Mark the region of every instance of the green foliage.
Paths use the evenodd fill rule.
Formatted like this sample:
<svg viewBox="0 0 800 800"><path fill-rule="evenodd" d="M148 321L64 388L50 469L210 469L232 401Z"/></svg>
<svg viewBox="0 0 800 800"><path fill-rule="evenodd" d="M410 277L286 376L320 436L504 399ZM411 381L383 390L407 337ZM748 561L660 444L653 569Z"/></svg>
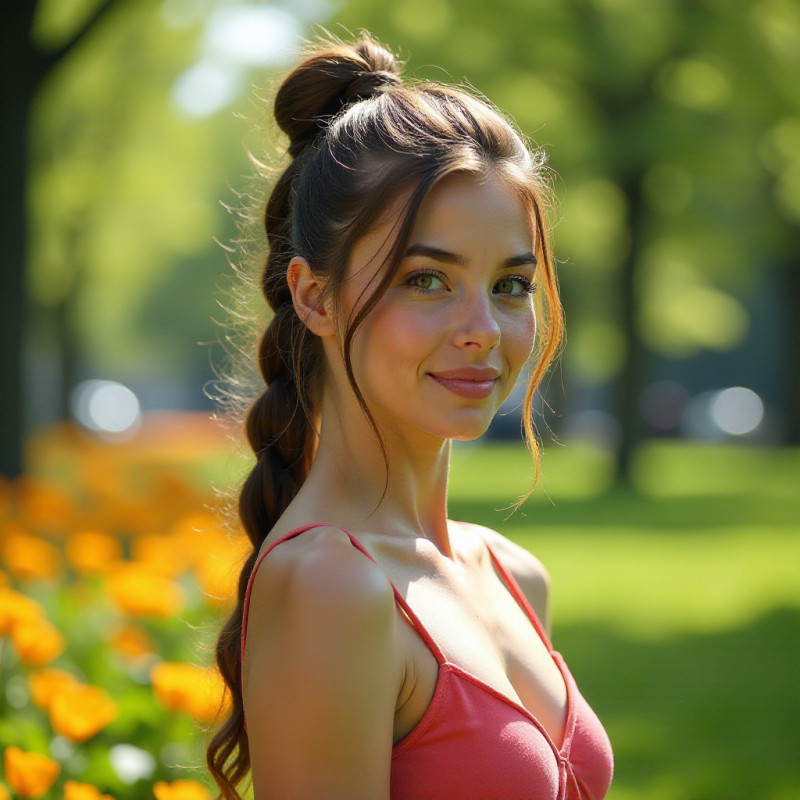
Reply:
<svg viewBox="0 0 800 800"><path fill-rule="evenodd" d="M408 72L419 79L467 80L515 118L521 130L549 151L560 206L554 211L556 242L571 331L567 367L590 381L605 382L620 370L627 349L619 328L617 272L633 247L638 271L639 325L644 342L659 353L682 358L702 348L731 349L747 335L749 324L741 298L769 266L796 257L794 226L800 217L800 97L797 90L800 14L792 0L764 0L734 7L722 1L565 0L561 2L402 0L388 4L348 0L334 21L320 20L333 30L367 28L408 57ZM197 12L184 27L171 25L157 0L118 3L104 23L57 67L38 97L31 129L33 175L30 188L32 215L30 289L37 303L46 308L68 302L71 324L88 360L105 370L143 369L175 375L203 368L209 356L195 342L216 339L214 301L225 267L225 255L213 242L234 239L234 221L218 203L238 204L229 187L244 192L246 126L229 110L199 120L181 116L170 101L171 86L195 59L205 17ZM44 50L62 44L97 4L89 0L41 1L33 36ZM237 106L252 118L255 112L240 99Z"/></svg>
<svg viewBox="0 0 800 800"><path fill-rule="evenodd" d="M58 791L66 779L96 785L118 799L151 796L154 781L189 778L211 784L202 769L206 731L187 714L167 710L157 699L148 677L153 658L124 658L111 647L109 640L121 621L120 613L110 605L103 588L71 576L56 584L21 583L18 588L39 602L68 642L67 651L52 665L111 695L119 710L115 719L85 742L72 742L63 736L55 736L46 712L32 702L28 678L37 671L16 658L11 641L0 637L0 672L4 689L1 699L0 750L14 745L30 752L49 753L59 761L62 769L58 785L46 798L62 797ZM140 631L156 644L161 659L178 662L197 659L202 646L188 622L192 618L208 630L222 621L199 608L202 601L198 599L196 606L185 609L180 616L165 621L149 620L137 621ZM152 773L133 783L121 777L108 760L113 746L132 745L155 757Z"/></svg>
<svg viewBox="0 0 800 800"><path fill-rule="evenodd" d="M214 340L215 286L225 269L225 255L214 240L227 241L234 236L233 221L220 202L235 202L226 183L243 171L246 154L241 144L244 128L231 111L200 120L181 115L172 102L171 85L194 60L199 27L168 28L159 15L159 2L121 2L91 37L57 67L38 96L32 122L33 169L30 184L32 216L30 287L34 299L46 308L70 302L72 326L88 360L107 370L147 368L164 371L207 362L207 354L197 347L198 340ZM41 9L39 28L65 28L63 9L46 3ZM164 288L180 277L183 291L167 288L173 302L155 322L148 310L162 302ZM194 268L177 272L181 263Z"/></svg>

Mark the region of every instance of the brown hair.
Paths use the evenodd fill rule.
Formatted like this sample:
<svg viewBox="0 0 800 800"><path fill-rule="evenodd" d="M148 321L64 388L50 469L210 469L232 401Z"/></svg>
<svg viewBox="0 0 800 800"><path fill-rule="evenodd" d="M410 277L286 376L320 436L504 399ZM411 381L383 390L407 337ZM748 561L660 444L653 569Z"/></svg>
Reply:
<svg viewBox="0 0 800 800"><path fill-rule="evenodd" d="M286 280L287 266L294 255L304 256L315 273L324 277L327 295L337 305L351 249L403 189L409 198L395 227L396 237L376 286L347 322L342 343L346 371L352 388L383 448L382 442L353 375L350 352L353 335L392 282L419 208L428 191L447 174L500 175L519 193L529 211L537 261L537 340L523 414L524 435L538 467L539 455L532 419L533 393L558 352L562 331L562 317L544 217L544 161L540 153L530 150L510 123L484 100L463 89L428 82L409 87L400 79L400 64L376 41L366 36L351 44L330 38L306 52L304 60L282 81L273 104L276 122L289 139L289 164L275 183L266 205L265 222L268 253L260 284L273 315L258 347L258 364L267 387L246 413L246 433L258 460L241 488L238 507L240 519L254 547L239 578L238 604L222 630L217 643L217 663L232 696L231 714L210 742L206 761L225 798L240 800L236 787L249 771L250 763L241 692L241 654L242 616L246 586L262 543L307 478L316 448L323 359L321 344L297 316Z"/></svg>

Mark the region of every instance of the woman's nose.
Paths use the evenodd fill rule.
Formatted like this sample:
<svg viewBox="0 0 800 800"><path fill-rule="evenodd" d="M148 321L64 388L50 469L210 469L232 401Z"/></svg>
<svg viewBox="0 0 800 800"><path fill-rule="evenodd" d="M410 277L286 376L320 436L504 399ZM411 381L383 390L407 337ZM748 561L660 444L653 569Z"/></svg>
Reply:
<svg viewBox="0 0 800 800"><path fill-rule="evenodd" d="M456 310L456 321L454 337L455 344L459 347L477 350L491 350L499 343L501 331L500 327L494 315L490 297L483 296L467 298Z"/></svg>

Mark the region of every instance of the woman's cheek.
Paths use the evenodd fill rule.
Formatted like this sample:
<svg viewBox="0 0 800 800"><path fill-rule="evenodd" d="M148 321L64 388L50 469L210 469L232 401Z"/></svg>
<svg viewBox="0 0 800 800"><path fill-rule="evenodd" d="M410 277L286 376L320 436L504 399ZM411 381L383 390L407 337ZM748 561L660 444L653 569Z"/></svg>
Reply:
<svg viewBox="0 0 800 800"><path fill-rule="evenodd" d="M536 335L536 316L532 313L522 315L513 321L508 330L508 357L510 362L520 369L530 357L534 347Z"/></svg>
<svg viewBox="0 0 800 800"><path fill-rule="evenodd" d="M406 371L403 367L421 364L430 353L436 333L437 325L435 314L426 314L415 308L378 307L374 310L360 327L353 340L353 362L357 372L368 382L371 372L383 374L389 372L395 380L402 379Z"/></svg>

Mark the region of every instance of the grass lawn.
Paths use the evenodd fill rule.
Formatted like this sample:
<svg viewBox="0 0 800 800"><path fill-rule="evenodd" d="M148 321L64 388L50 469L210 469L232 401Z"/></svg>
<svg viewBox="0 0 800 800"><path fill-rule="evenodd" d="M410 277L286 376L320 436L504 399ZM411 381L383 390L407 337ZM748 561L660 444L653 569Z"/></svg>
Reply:
<svg viewBox="0 0 800 800"><path fill-rule="evenodd" d="M554 645L564 654L583 692L606 726L615 749L616 773L609 800L787 800L800 797L800 460L800 452L662 443L643 447L636 462L636 491L611 488L609 458L600 451L577 447L547 449L541 486L530 500L506 521L508 506L528 488L532 471L529 456L520 445L471 445L454 450L450 516L493 526L537 555L551 572Z"/></svg>

